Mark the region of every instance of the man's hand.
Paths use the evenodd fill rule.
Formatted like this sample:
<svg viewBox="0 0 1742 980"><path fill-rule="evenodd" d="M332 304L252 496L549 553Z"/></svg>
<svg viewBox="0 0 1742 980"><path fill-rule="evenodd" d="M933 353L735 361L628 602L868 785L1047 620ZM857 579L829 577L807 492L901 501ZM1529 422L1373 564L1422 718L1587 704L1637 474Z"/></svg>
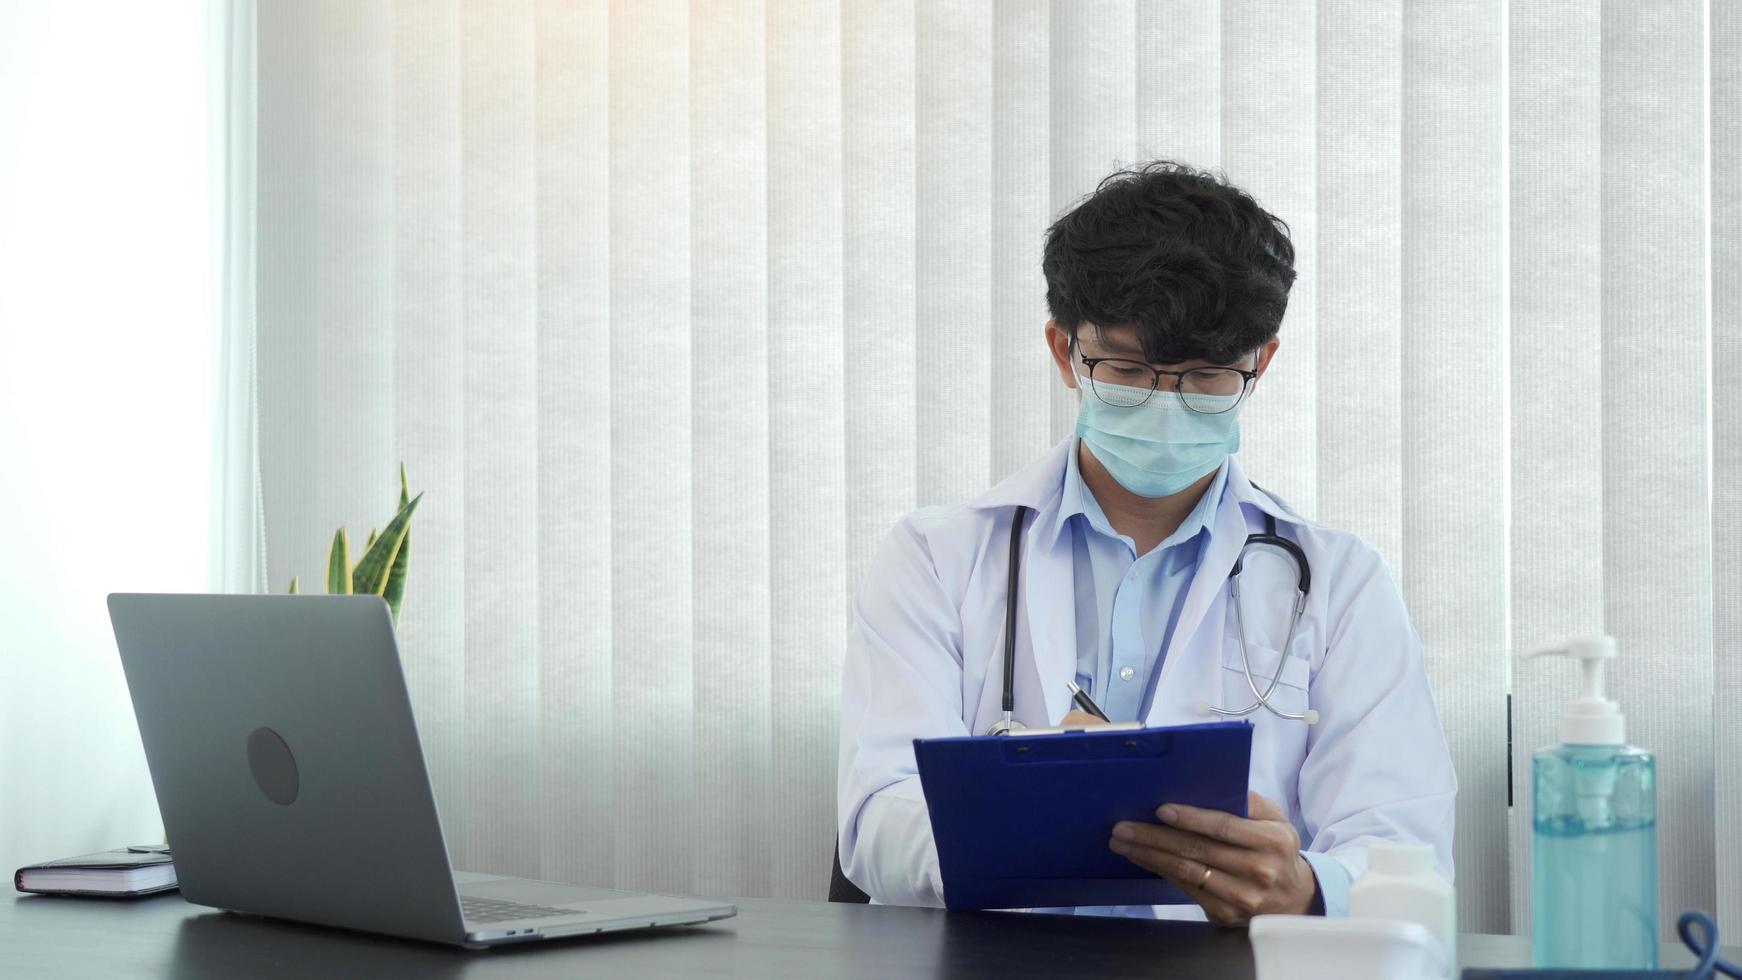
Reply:
<svg viewBox="0 0 1742 980"><path fill-rule="evenodd" d="M1300 837L1277 804L1256 793L1249 793L1249 820L1222 812L1175 804L1164 805L1156 811L1161 824L1122 821L1115 825L1109 847L1139 866L1171 881L1201 905L1211 921L1224 925L1243 925L1256 915L1270 913L1305 914L1318 891L1315 874L1300 853Z"/></svg>
<svg viewBox="0 0 1742 980"><path fill-rule="evenodd" d="M1059 723L1059 727L1073 728L1108 724L1109 723L1089 713L1074 709L1067 713Z"/></svg>

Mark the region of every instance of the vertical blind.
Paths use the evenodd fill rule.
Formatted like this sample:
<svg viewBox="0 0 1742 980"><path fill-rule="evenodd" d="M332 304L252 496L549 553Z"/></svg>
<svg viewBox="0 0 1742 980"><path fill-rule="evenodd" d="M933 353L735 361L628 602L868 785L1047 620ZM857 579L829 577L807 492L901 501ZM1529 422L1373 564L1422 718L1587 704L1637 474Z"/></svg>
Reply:
<svg viewBox="0 0 1742 980"><path fill-rule="evenodd" d="M970 498L1069 431L1075 407L1046 360L1040 250L1045 225L1116 167L1163 156L1221 170L1291 224L1300 264L1275 367L1244 413L1246 468L1310 516L1373 540L1402 580L1459 771L1456 856L1462 927L1477 932L1528 928L1529 750L1548 743L1573 671L1539 662L1509 672L1507 653L1589 629L1617 634L1623 654L1611 673L1637 742L1659 751L1664 918L1698 904L1742 931L1742 866L1729 847L1741 802L1742 725L1714 705L1739 693L1742 571L1742 459L1723 436L1742 415L1722 370L1741 363L1742 294L1724 274L1742 241L1740 19L1723 5L1521 0L1405 0L550 2L327 2L259 5L257 41L259 453L271 585L317 580L336 525L359 537L390 514L399 460L421 491L400 638L429 766L459 866L673 892L821 897L831 856L838 673L851 590L877 540L909 508Z"/></svg>

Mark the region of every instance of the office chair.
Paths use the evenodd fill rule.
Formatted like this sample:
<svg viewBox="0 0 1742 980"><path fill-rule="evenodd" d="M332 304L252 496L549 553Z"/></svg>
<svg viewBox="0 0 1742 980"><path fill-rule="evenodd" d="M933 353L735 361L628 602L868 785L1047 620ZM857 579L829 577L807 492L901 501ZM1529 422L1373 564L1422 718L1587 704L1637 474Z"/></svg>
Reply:
<svg viewBox="0 0 1742 980"><path fill-rule="evenodd" d="M867 904L870 902L869 896L850 881L845 875L840 865L838 839L833 850L832 870L828 893L828 902Z"/></svg>

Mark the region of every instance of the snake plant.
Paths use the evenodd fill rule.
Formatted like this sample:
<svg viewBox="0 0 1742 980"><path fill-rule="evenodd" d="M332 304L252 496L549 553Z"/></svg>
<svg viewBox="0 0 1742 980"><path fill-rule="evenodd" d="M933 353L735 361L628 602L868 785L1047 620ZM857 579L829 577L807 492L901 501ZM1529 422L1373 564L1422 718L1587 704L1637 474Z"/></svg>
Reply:
<svg viewBox="0 0 1742 980"><path fill-rule="evenodd" d="M332 594L376 594L385 597L396 624L404 589L410 542L409 523L422 495L410 497L403 464L400 468L401 490L396 514L381 532L370 530L362 555L355 564L351 564L349 537L343 526L336 532L329 550L327 569L327 593ZM298 593L298 578L292 577L288 592Z"/></svg>

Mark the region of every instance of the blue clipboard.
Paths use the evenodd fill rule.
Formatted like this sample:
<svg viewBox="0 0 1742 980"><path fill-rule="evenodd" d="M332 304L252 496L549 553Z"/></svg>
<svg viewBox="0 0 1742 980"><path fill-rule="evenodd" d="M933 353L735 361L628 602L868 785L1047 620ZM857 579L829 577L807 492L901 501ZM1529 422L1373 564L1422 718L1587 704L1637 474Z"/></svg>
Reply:
<svg viewBox="0 0 1742 980"><path fill-rule="evenodd" d="M914 740L915 755L938 853L948 909L988 909L1054 906L1183 904L1193 901L1183 892L1107 848L1114 823L1123 820L1156 822L1155 809L1168 801L1246 815L1252 724L1241 721L1106 732L1085 731L1025 736L980 736Z"/></svg>

